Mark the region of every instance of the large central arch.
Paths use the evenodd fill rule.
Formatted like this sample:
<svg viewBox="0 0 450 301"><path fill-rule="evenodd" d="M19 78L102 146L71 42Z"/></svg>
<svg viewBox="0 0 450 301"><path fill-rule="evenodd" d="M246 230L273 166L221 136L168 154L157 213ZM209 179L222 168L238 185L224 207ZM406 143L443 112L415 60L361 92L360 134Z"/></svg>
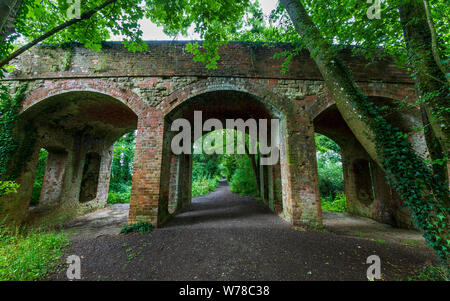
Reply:
<svg viewBox="0 0 450 301"><path fill-rule="evenodd" d="M138 128L135 164L129 221L133 223L145 221L158 225L163 223L169 217L167 206L169 197L170 165L172 154L170 148L171 135L169 128L174 119L181 118L192 119L194 110L205 110L204 119L213 117L223 121L228 118L234 119L241 118L245 120L249 118L279 118L281 122L280 137L280 169L279 174L282 184L283 217L292 224L321 224L321 215L318 191L313 127L302 107L288 100L279 97L255 81L246 79L224 78L209 78L175 91L157 106L162 112L160 120L145 128ZM184 164L184 168L179 169L181 173L189 172L190 158L180 158L180 164ZM159 151L151 155L151 161L147 150L150 145L158 147ZM191 188L188 181L182 189L186 196ZM269 168L264 168L264 177L268 178ZM191 202L189 196L183 203ZM152 177L145 171L151 171ZM270 183L267 179L264 183ZM148 181L152 181L150 186Z"/></svg>

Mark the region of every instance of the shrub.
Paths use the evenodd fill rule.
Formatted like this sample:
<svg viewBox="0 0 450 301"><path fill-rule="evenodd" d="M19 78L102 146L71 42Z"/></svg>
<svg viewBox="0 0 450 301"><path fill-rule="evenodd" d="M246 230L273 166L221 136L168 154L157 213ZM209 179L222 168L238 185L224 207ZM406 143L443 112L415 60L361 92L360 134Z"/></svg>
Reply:
<svg viewBox="0 0 450 301"><path fill-rule="evenodd" d="M332 200L329 199L331 198L323 198L321 202L321 206L323 211L342 212L342 213L347 212L347 203L346 199L345 194L337 194L336 199Z"/></svg>
<svg viewBox="0 0 450 301"><path fill-rule="evenodd" d="M216 178L209 178L211 179L205 178L199 178L201 179L194 180L192 183L192 197L206 195L213 191L217 188L218 184L218 182Z"/></svg>
<svg viewBox="0 0 450 301"><path fill-rule="evenodd" d="M258 196L258 190L257 185L253 171L250 164L249 160L247 158L242 161L240 165L235 171L231 178L231 182L230 184L232 192L242 194L240 195L254 196Z"/></svg>
<svg viewBox="0 0 450 301"><path fill-rule="evenodd" d="M140 222L140 223L128 225L123 226L120 232L121 233L126 234L131 232L145 234L143 233L148 233L152 231L153 229L153 225L146 222Z"/></svg>
<svg viewBox="0 0 450 301"><path fill-rule="evenodd" d="M107 203L112 204L124 203L128 203L130 202L131 192L129 191L125 191L127 192L109 192L108 194L108 198Z"/></svg>

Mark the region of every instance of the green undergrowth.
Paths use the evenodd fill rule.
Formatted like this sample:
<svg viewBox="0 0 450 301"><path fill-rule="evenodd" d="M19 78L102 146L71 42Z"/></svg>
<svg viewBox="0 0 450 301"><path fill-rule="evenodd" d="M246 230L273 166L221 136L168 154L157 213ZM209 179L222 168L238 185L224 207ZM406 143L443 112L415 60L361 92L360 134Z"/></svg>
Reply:
<svg viewBox="0 0 450 301"><path fill-rule="evenodd" d="M218 185L218 180L215 178L208 178L204 177L193 181L192 184L192 197L207 195L208 194L216 189Z"/></svg>
<svg viewBox="0 0 450 301"><path fill-rule="evenodd" d="M334 200L330 200L329 198L323 198L321 201L321 206L323 211L339 212L343 213L347 212L347 201L345 195L346 194L338 194Z"/></svg>
<svg viewBox="0 0 450 301"><path fill-rule="evenodd" d="M124 234L133 233L142 233L140 234L150 233L153 229L153 225L148 223L149 222L140 222L140 223L128 225L123 226L120 232L120 233Z"/></svg>
<svg viewBox="0 0 450 301"><path fill-rule="evenodd" d="M113 204L128 203L130 202L131 192L129 191L125 191L127 192L109 192L108 194L108 198L107 203L109 204Z"/></svg>
<svg viewBox="0 0 450 301"><path fill-rule="evenodd" d="M411 281L450 281L450 273L448 270L441 266L425 266L421 268L417 270L416 270L414 275L409 277L408 280Z"/></svg>
<svg viewBox="0 0 450 301"><path fill-rule="evenodd" d="M66 235L62 232L51 231L29 230L18 228L8 228L0 223L0 281L23 281L44 280L52 273L56 271L57 264L60 258L63 254L63 249L67 246L69 241Z"/></svg>

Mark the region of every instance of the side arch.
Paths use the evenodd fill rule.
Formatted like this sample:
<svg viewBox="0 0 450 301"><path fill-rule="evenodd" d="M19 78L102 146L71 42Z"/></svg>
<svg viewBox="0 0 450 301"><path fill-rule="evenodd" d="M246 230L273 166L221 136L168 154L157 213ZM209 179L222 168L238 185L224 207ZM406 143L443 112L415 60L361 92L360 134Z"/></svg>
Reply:
<svg viewBox="0 0 450 301"><path fill-rule="evenodd" d="M370 97L381 97L398 101L406 101L410 104L414 103L417 98L417 95L413 84L393 84L379 83L359 82L358 85L360 89L361 89L365 96ZM327 109L332 106L335 102L329 93L328 89L326 88L323 94L318 95L316 99L312 105L308 107L308 111L310 114L312 119L314 119L320 114Z"/></svg>
<svg viewBox="0 0 450 301"><path fill-rule="evenodd" d="M43 86L30 92L26 97L21 108L21 113L23 113L33 106L50 97L72 92L95 92L109 96L118 100L131 109L138 117L144 114L148 106L138 95L118 84L111 81L108 81L96 79L67 79L69 80L45 81Z"/></svg>

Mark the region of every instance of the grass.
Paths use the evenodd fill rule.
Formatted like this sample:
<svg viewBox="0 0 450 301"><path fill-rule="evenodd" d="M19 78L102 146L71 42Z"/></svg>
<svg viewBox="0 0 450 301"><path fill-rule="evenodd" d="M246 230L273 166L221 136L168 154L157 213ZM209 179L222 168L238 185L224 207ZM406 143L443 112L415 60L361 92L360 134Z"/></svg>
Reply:
<svg viewBox="0 0 450 301"><path fill-rule="evenodd" d="M201 179L194 180L192 183L192 197L206 195L215 190L217 189L218 183L217 179L214 178L210 179L205 178L201 178Z"/></svg>
<svg viewBox="0 0 450 301"><path fill-rule="evenodd" d="M347 212L347 203L346 199L345 194L338 194L335 200L332 200L325 198L321 200L321 206L323 211L338 212L344 213Z"/></svg>
<svg viewBox="0 0 450 301"><path fill-rule="evenodd" d="M23 229L15 229L11 230L0 224L0 281L23 281L42 280L55 271L60 258L63 254L64 247L67 246L69 241L65 234L61 232L49 231L45 232L33 230L27 231Z"/></svg>

